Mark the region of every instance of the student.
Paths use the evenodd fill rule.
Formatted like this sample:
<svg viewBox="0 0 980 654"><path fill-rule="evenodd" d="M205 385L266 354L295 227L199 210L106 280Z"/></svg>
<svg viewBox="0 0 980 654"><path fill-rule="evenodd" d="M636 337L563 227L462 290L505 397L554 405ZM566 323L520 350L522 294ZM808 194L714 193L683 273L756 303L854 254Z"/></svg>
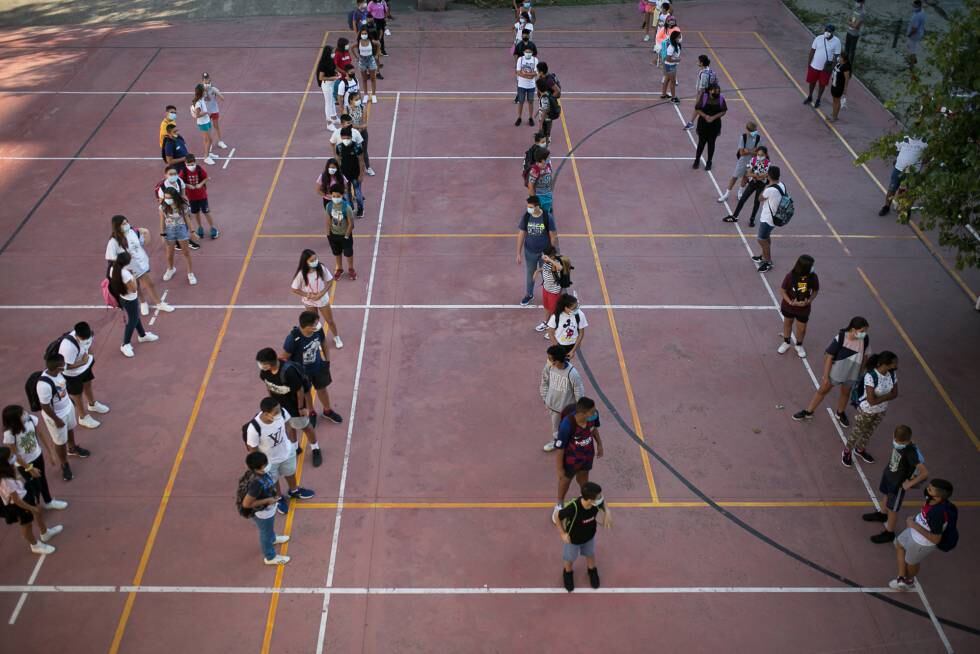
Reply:
<svg viewBox="0 0 980 654"><path fill-rule="evenodd" d="M593 399L581 396L574 405L565 407L562 411L562 415L554 445L558 477L558 489L557 502L552 515L552 522L556 521L564 503L566 494L573 477L581 487L589 480L589 473L593 466L594 459L603 457L602 441L599 435L600 420Z"/></svg>
<svg viewBox="0 0 980 654"><path fill-rule="evenodd" d="M584 395L584 386L581 376L572 364L564 358L564 347L553 345L547 349L547 360L542 371L539 388L540 394L551 419L551 439L544 445L543 450L548 453L554 450L562 417L562 410L576 402Z"/></svg>
<svg viewBox="0 0 980 654"><path fill-rule="evenodd" d="M296 450L299 454L302 450L296 431L304 433L311 448L314 468L322 465L322 456L316 434L309 417L313 410L308 404L309 382L302 373L302 369L289 362L280 362L276 351L272 348L264 348L256 354L256 360L260 373L260 379L266 386L269 393L290 416L286 424L289 429L290 439L296 446Z"/></svg>
<svg viewBox="0 0 980 654"><path fill-rule="evenodd" d="M585 557L587 562L587 571L591 587L597 590L600 586L600 580L596 564L595 551L595 537L598 523L609 529L612 525L611 513L601 496L602 488L594 482L587 482L581 486L581 496L570 502L558 513L559 519L556 523L563 545L563 585L568 592L574 591L573 563L580 555ZM599 511L603 512L603 521L598 520Z"/></svg>
<svg viewBox="0 0 980 654"><path fill-rule="evenodd" d="M327 232L328 242L335 259L335 269L333 277L339 280L344 275L343 262L343 257L347 258L348 267L347 272L348 276L352 281L358 278L354 266L353 237L352 233L354 224L352 207L344 198L344 190L339 186L335 186L329 190L331 195L330 201L325 210L327 225Z"/></svg>
<svg viewBox="0 0 980 654"><path fill-rule="evenodd" d="M377 103L376 87L377 83L378 59L380 55L380 50L376 39L372 39L366 26L362 26L360 30L355 54L361 74L362 82L366 93L370 81L371 93L370 97L372 103ZM365 96L363 103L367 102L367 96Z"/></svg>
<svg viewBox="0 0 980 654"><path fill-rule="evenodd" d="M910 135L895 143L898 153L892 170L884 204L878 212L879 216L887 215L890 210L892 200L898 192L905 177L910 169L917 167L927 146L926 142L915 136Z"/></svg>
<svg viewBox="0 0 980 654"><path fill-rule="evenodd" d="M67 502L53 498L50 492L46 472L45 460L37 431L38 419L19 405L8 405L2 410L3 438L3 445L9 447L16 462L18 472L25 483L26 488L35 499L40 498L44 509L49 510L65 510L68 506Z"/></svg>
<svg viewBox="0 0 980 654"><path fill-rule="evenodd" d="M803 345L812 304L819 291L819 278L813 270L814 260L812 256L805 254L799 257L793 269L785 277L780 288L780 311L783 317L783 342L777 347L777 353L783 354L791 348L791 335L795 322L795 351L800 358L806 358L806 352Z"/></svg>
<svg viewBox="0 0 980 654"><path fill-rule="evenodd" d="M285 478L288 486L288 498L309 499L315 496L314 491L298 486L296 478L297 462L297 447L288 437L287 423L294 416L282 407L274 396L261 399L259 413L246 425L244 432L246 449L250 452L258 451L264 454L268 461L266 471L277 485L278 511L284 515L288 513L289 506L287 496L282 496L279 486L279 478ZM315 467L320 464L314 463Z"/></svg>
<svg viewBox="0 0 980 654"><path fill-rule="evenodd" d="M360 146L354 142L351 127L343 127L340 131L340 142L335 147L335 152L340 165L341 172L348 181L347 196L357 204L356 217L361 218L364 213L364 199L361 189L364 167L363 152Z"/></svg>
<svg viewBox="0 0 980 654"><path fill-rule="evenodd" d="M912 441L912 431L907 425L898 425L894 431L892 448L888 463L882 473L879 490L882 494L882 504L886 512L875 511L863 514L862 519L867 522L884 522L883 531L870 537L871 543L880 544L894 541L897 515L901 508L906 492L926 479L929 475L921 451Z"/></svg>
<svg viewBox="0 0 980 654"><path fill-rule="evenodd" d="M208 72L202 73L202 83L204 87L204 98L209 115L217 140L217 147L224 149L229 148L222 139L220 123L220 109L218 104L218 100L224 101L225 99L218 88L214 86Z"/></svg>
<svg viewBox="0 0 980 654"><path fill-rule="evenodd" d="M532 6L531 0L523 0L519 5L517 0L512 0L516 16L526 15L528 24L532 24L536 22L536 13Z"/></svg>
<svg viewBox="0 0 980 654"><path fill-rule="evenodd" d="M166 136L162 145L165 163L169 166L174 166L176 170L181 170L185 165L185 158L189 150L175 123L166 126Z"/></svg>
<svg viewBox="0 0 980 654"><path fill-rule="evenodd" d="M368 22L372 17L368 9L366 0L359 0L355 9L348 13L348 26L354 34L355 39L360 30L366 29Z"/></svg>
<svg viewBox="0 0 980 654"><path fill-rule="evenodd" d="M184 156L181 165L167 165L164 170L165 174L164 178L156 185L155 190L158 204L164 200L164 193L166 189L173 189L183 198L186 204L187 198L186 189L187 185L181 175L186 169L186 164L193 155L188 153ZM196 250L200 249L200 244L193 239L188 231L188 243L191 250ZM178 242L175 248L178 252L182 250L182 245Z"/></svg>
<svg viewBox="0 0 980 654"><path fill-rule="evenodd" d="M533 25L530 25L530 30L526 27L517 34L514 45L512 49L512 53L515 59L520 57L525 50L530 50L535 57L537 57L538 51L536 46L531 39Z"/></svg>
<svg viewBox="0 0 980 654"><path fill-rule="evenodd" d="M738 181L742 181L736 197L740 200L743 196L743 191L747 183L746 174L749 164L756 153L761 138L756 125L752 120L745 124L745 131L740 135L736 152L736 165L726 189L719 197L717 201L721 203L728 199L730 192Z"/></svg>
<svg viewBox="0 0 980 654"><path fill-rule="evenodd" d="M516 57L522 56L524 46L520 42L530 43L534 28L534 25L527 12L520 12L517 20L514 24L514 46L511 53ZM532 47L537 57L536 46Z"/></svg>
<svg viewBox="0 0 980 654"><path fill-rule="evenodd" d="M723 222L733 223L738 221L738 217L743 207L751 197L753 204L748 227L755 227L755 220L760 204L760 199L766 187L769 177L770 161L767 148L761 145L755 147L755 155L751 157L746 172L747 183L744 188L739 190L737 203L734 212L723 218Z"/></svg>
<svg viewBox="0 0 980 654"><path fill-rule="evenodd" d="M547 149L550 138L541 131L537 131L534 136L535 141L529 149L525 151L522 169L522 176L523 186L527 187L531 168L535 163L536 153L541 150Z"/></svg>
<svg viewBox="0 0 980 654"><path fill-rule="evenodd" d="M703 54L698 56L698 62L699 70L696 78L695 91L694 96L698 97L707 92L708 88L712 86L718 86L718 81L717 76L710 67L710 59ZM695 107L690 119L684 126L683 130L689 130L694 128L694 122L698 115ZM728 197L726 192L725 197Z"/></svg>
<svg viewBox="0 0 980 654"><path fill-rule="evenodd" d="M771 233L775 228L774 216L779 207L781 199L786 193L785 187L780 181L781 172L778 166L770 165L768 169L769 186L762 192L762 209L760 214L757 240L761 249L760 255L755 255L750 258L758 264L758 272L762 273L769 272L773 267L771 255Z"/></svg>
<svg viewBox="0 0 980 654"><path fill-rule="evenodd" d="M897 368L897 356L892 352L886 350L869 356L866 365L866 372L852 395L859 394L853 428L848 436L842 455L842 464L846 467L851 467L852 451L867 463L874 463L875 459L866 450L867 444L884 417L890 402L898 397Z"/></svg>
<svg viewBox="0 0 980 654"><path fill-rule="evenodd" d="M541 264L540 269L542 284L542 306L544 310L544 319L536 326L535 330L544 334L545 339L551 340L547 330L547 321L554 313L563 290L559 282L559 278L562 272L563 265L555 247L548 244L540 255Z"/></svg>
<svg viewBox="0 0 980 654"><path fill-rule="evenodd" d="M190 109L191 115L195 118L198 130L202 133L204 148L206 155L205 162L212 166L215 162L213 158L211 130L212 126L210 115L204 95L205 89L203 84L196 84L193 99Z"/></svg>
<svg viewBox="0 0 980 654"><path fill-rule="evenodd" d="M865 366L870 339L868 334L869 322L861 316L854 316L846 327L840 330L825 351L823 371L820 385L807 407L792 416L795 421L812 420L813 413L834 386L839 386L839 398L836 409L836 416L841 426L847 428L850 424L845 413L846 406L852 385L858 381Z"/></svg>
<svg viewBox="0 0 980 654"><path fill-rule="evenodd" d="M76 411L76 416L82 416L78 420L79 425L89 429L97 428L102 424L89 413L105 414L109 412L109 407L95 400L93 388L94 374L93 375L94 357L90 354L95 334L87 322L75 323L73 330L64 335L60 340L58 351L64 358L66 366L63 374L65 378L67 391Z"/></svg>
<svg viewBox="0 0 980 654"><path fill-rule="evenodd" d="M920 569L922 561L936 550L946 531L955 529L956 508L949 500L953 492L953 486L949 481L942 479L934 479L925 489L926 501L920 511L913 517L908 517L906 523L907 527L897 538L895 542L898 572L898 576L889 582L889 587L896 590L916 590L915 579Z"/></svg>
<svg viewBox="0 0 980 654"><path fill-rule="evenodd" d="M716 138L720 135L722 127L721 119L727 112L727 104L718 86L711 86L699 99L694 112L698 115L697 130L698 140L695 159L692 168L696 169L700 167L701 156L707 146L707 160L705 166L706 171L711 171Z"/></svg>
<svg viewBox="0 0 980 654"><path fill-rule="evenodd" d="M46 368L39 378L35 389L42 412L42 417L61 463L63 481L72 481L73 475L67 456L75 456L87 459L91 454L89 450L78 445L75 441L74 429L78 425L73 405L68 397L66 383L63 373L65 365L64 358L58 353L46 359Z"/></svg>
<svg viewBox="0 0 980 654"><path fill-rule="evenodd" d="M832 114L830 120L835 123L838 119L839 113L842 106L846 106L846 91L851 75L851 66L849 56L842 52L832 71L831 78Z"/></svg>
<svg viewBox="0 0 980 654"><path fill-rule="evenodd" d="M333 57L333 48L328 45L323 48L317 67L317 79L324 97L325 109L325 115L328 129L332 132L337 130L338 117L335 97L333 91L333 84L339 77Z"/></svg>
<svg viewBox="0 0 980 654"><path fill-rule="evenodd" d="M519 226L517 234L517 254L516 259L518 264L525 263L525 295L520 302L521 306L528 306L533 298L534 286L534 275L539 266L541 254L548 245L557 246L557 233L553 219L550 213L544 210L538 197L531 195L527 200L527 207L519 222Z"/></svg>
<svg viewBox="0 0 980 654"><path fill-rule="evenodd" d="M523 110L526 103L528 111L528 125L534 126L534 114L533 105L536 88L535 84L537 59L530 48L525 48L516 62L517 88L517 103L518 107L517 118L514 125L519 127L522 123Z"/></svg>
<svg viewBox="0 0 980 654"><path fill-rule="evenodd" d="M640 9L643 14L643 20L641 26L644 32L643 40L647 43L650 39L650 30L653 25L656 25L657 18L659 14L658 0L640 0L639 5Z"/></svg>
<svg viewBox="0 0 980 654"><path fill-rule="evenodd" d="M109 288L119 303L120 307L127 315L127 319L123 334L123 340L120 350L128 359L135 356L131 343L134 330L138 335L139 343L158 341L159 337L152 332L146 332L142 324L138 307L137 290L135 278L127 267L130 262L130 256L128 252L121 252L118 256L110 271Z"/></svg>
<svg viewBox="0 0 980 654"><path fill-rule="evenodd" d="M917 63L917 54L919 46L924 37L926 29L926 17L922 8L922 4L921 0L913 0L913 12L910 18L906 32L908 56L908 62L910 69L913 69Z"/></svg>
<svg viewBox="0 0 980 654"><path fill-rule="evenodd" d="M808 94L802 104L807 105L813 103L813 108L819 108L822 95L830 80L830 74L835 62L841 51L841 41L834 35L835 27L831 24L827 24L822 34L814 38L810 49L806 79L809 86ZM814 102L813 92L818 83L819 85L817 96Z"/></svg>
<svg viewBox="0 0 980 654"><path fill-rule="evenodd" d="M164 117L160 124L159 135L159 144L162 152L165 142L168 135L167 127L171 125L174 125L177 117L177 108L173 105L166 105Z"/></svg>
<svg viewBox="0 0 980 654"><path fill-rule="evenodd" d="M61 525L47 526L43 516L43 511L36 503L36 499L24 484L11 461L11 449L7 447L0 447L0 501L2 501L2 512L7 524L20 523L23 538L29 543L32 553L46 555L54 553L56 548L46 543L63 530ZM34 536L33 524L36 519L39 537Z"/></svg>
<svg viewBox="0 0 980 654"><path fill-rule="evenodd" d="M333 55L334 61L338 74L344 75L349 68L353 70L353 58L349 50L349 40L346 38L339 38Z"/></svg>
<svg viewBox="0 0 980 654"><path fill-rule="evenodd" d="M332 381L328 351L325 345L326 337L319 321L319 316L315 310L307 310L299 315L299 325L293 328L284 341L282 358L293 362L303 367L306 377L311 380L312 386L307 405L311 410L311 422L315 415L313 396L314 391L323 409L322 415L336 425L343 422L342 417L332 409L328 389Z"/></svg>
<svg viewBox="0 0 980 654"><path fill-rule="evenodd" d="M197 163L195 155L189 153L186 158L186 165L180 176L185 185L185 190L191 214L197 224L196 233L199 238L203 238L205 233L200 217L203 213L209 227L209 238L213 240L218 238L220 234L213 221L209 206L207 186L209 177L205 169Z"/></svg>
<svg viewBox="0 0 980 654"><path fill-rule="evenodd" d="M541 126L541 132L545 134L549 144L550 142L551 132L554 119L560 115L560 106L557 100L550 92L544 79L539 76L535 82L538 95L538 103L537 116Z"/></svg>
<svg viewBox="0 0 980 654"><path fill-rule="evenodd" d="M572 359L584 341L585 333L588 323L584 313L578 307L578 301L576 297L568 294L564 294L560 297L554 312L549 319L547 325L549 332L550 340L564 349L566 358Z"/></svg>
<svg viewBox="0 0 980 654"><path fill-rule="evenodd" d="M681 59L682 46L681 43L681 35L679 31L675 30L670 32L669 36L664 42L662 49L664 69L664 74L662 84L662 93L661 98L671 97L673 103L678 104L680 101L676 94L676 76L677 68Z"/></svg>
<svg viewBox="0 0 980 654"><path fill-rule="evenodd" d="M377 31L381 57L388 56L385 45L385 37L391 34L390 30L387 26L387 21L391 18L390 9L386 0L369 0L367 8L373 20L376 32Z"/></svg>
<svg viewBox="0 0 980 654"><path fill-rule="evenodd" d="M339 186L343 189L347 189L348 183L346 179L340 171L340 165L336 158L332 158L328 159L321 174L317 178L315 184L316 194L321 197L324 210L328 207L331 200L330 189L334 186Z"/></svg>
<svg viewBox="0 0 980 654"><path fill-rule="evenodd" d="M360 147L362 151L365 172L369 177L376 174L370 164L368 148L367 112L360 100L360 93L356 90L352 90L349 97L350 101L348 113L343 114L340 118L341 122L341 128L350 126L354 143ZM336 146L340 140L339 130L331 136L330 142Z"/></svg>
<svg viewBox="0 0 980 654"><path fill-rule="evenodd" d="M189 229L186 221L187 213L187 203L183 196L174 189L168 188L164 190L164 196L159 205L160 227L161 236L165 239L167 249L166 254L167 268L162 277L163 281L169 281L177 273L174 264L174 249L179 246L186 263L188 283L193 286L197 284L197 279L193 272L190 253L191 248L189 244Z"/></svg>
<svg viewBox="0 0 980 654"><path fill-rule="evenodd" d="M670 37L673 32L678 31L676 19L668 13L666 7L661 14L660 23L656 36L655 43L655 51L653 63L657 67L665 63L664 58L664 44L669 41Z"/></svg>
<svg viewBox="0 0 980 654"><path fill-rule="evenodd" d="M554 218L553 204L554 178L552 166L550 160L550 151L547 147L537 150L534 155L535 162L529 170L527 188L529 196L533 196L538 198L541 208Z"/></svg>
<svg viewBox="0 0 980 654"><path fill-rule="evenodd" d="M297 269L291 285L292 292L300 297L303 305L314 313L319 312L334 335L333 339L336 349L344 348L336 326L330 305L329 289L334 277L319 261L317 254L309 249L304 249L301 255Z"/></svg>
<svg viewBox="0 0 980 654"><path fill-rule="evenodd" d="M536 66L537 79L543 79L548 92L552 94L556 99L560 99L562 91L560 82L556 74L549 71L549 67L547 63L539 60Z"/></svg>
<svg viewBox="0 0 980 654"><path fill-rule="evenodd" d="M112 231L106 246L105 257L108 263L107 268L111 268L116 259L121 252L129 252L131 256L131 261L128 267L136 279L141 300L140 307L140 315L149 315L149 303L144 299L149 295L158 310L162 312L171 312L175 309L165 302L161 300L150 275L150 260L145 248L145 244L150 234L149 230L145 228L133 229L125 215L114 215L111 220Z"/></svg>
<svg viewBox="0 0 980 654"><path fill-rule="evenodd" d="M265 565L285 565L291 560L288 555L277 555L274 546L289 542L289 536L275 534L275 518L278 504L281 500L276 481L267 473L268 457L260 451L250 451L245 460L249 472L246 493L241 503L243 508L249 511L258 528L260 548Z"/></svg>

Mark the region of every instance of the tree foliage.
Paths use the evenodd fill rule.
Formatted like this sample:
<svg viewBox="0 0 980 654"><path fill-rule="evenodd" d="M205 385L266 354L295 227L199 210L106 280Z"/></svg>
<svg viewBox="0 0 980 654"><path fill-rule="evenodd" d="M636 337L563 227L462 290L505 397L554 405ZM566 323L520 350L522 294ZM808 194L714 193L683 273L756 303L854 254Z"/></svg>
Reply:
<svg viewBox="0 0 980 654"><path fill-rule="evenodd" d="M927 35L919 56L926 56L941 75L935 83L926 83L912 73L904 95L914 100L905 119L906 131L902 133L889 133L874 141L856 162L863 163L873 158L895 159L895 143L907 135L917 136L927 143L920 167L909 170L904 185L907 191L896 196L899 222L907 222L915 211L921 228L938 230L940 244L955 249L957 267L980 267L980 129L980 2L969 0L964 11L950 16L950 31L942 35Z"/></svg>

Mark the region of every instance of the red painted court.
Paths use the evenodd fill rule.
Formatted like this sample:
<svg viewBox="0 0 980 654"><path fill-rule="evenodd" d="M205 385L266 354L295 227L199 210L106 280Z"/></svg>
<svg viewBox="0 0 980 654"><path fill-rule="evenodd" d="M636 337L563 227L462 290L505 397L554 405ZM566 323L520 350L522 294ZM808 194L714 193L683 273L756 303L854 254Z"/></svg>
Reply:
<svg viewBox="0 0 980 654"><path fill-rule="evenodd" d="M979 652L980 518L977 271L956 273L931 234L876 216L892 162L854 167L854 154L891 125L891 116L856 82L839 124L799 104L809 34L777 1L761 0L752 9L724 2L677 3L687 55L679 70L680 107L663 102L634 5L540 10L535 42L563 85L563 118L554 131L555 209L562 250L575 264L574 282L590 325L581 366L603 419L605 454L592 472L611 504L616 524L597 536L601 591L590 590L581 560L572 596L560 586L561 546L549 519L555 491L554 461L539 448L550 430L537 390L546 344L533 328L542 311L519 306L524 270L514 260L516 222L524 209L518 171L534 130L515 126L509 13L465 11L401 16L393 25L378 103L369 108L374 177L365 178L366 214L355 226L358 280L339 280L333 308L346 346L332 352L332 402L346 422L318 426L325 465L300 460L301 482L318 493L278 521L292 562L279 570L261 565L254 525L236 515L233 496L244 456L239 432L265 394L253 362L258 348L280 345L302 309L288 289L300 250L309 246L330 260L315 182L328 149L321 94L311 80L321 44L347 35L340 17L0 30L0 346L9 369L2 386L4 403L24 403L23 380L40 366L44 345L82 319L95 327L96 395L112 408L99 429L76 434L94 456L74 463L74 481L52 480L53 492L72 506L49 520L65 525L52 556L31 555L15 527L0 529L0 635L3 651L124 652L562 652L572 648L606 652ZM224 92L222 131L234 154L209 167L211 206L223 236L192 255L199 285L162 280L163 244L155 235L150 250L157 285L177 311L151 317L160 343L138 346L132 361L118 353L124 318L99 306L110 215L121 213L157 234L151 194L161 169L156 138L165 104L175 103L191 151L201 146L186 111L200 67ZM962 537L957 550L928 558L916 593L889 590L896 573L893 547L867 542L876 529L859 518L872 504L893 428L909 423L934 475L954 482ZM870 446L879 463L840 466L841 432L825 408L807 425L790 420L813 393L822 346L855 314L869 318L875 347L899 354L902 390ZM720 222L728 210L714 201L728 178L736 134L747 120L755 120L796 201L796 218L773 238L773 274L756 273L754 231ZM711 57L729 105L712 174L691 170L695 143L681 127L690 115L694 60L702 52ZM808 331L809 359L776 354L781 324L774 290L802 252L815 256L822 286ZM918 508L918 496L909 499L901 519Z"/></svg>

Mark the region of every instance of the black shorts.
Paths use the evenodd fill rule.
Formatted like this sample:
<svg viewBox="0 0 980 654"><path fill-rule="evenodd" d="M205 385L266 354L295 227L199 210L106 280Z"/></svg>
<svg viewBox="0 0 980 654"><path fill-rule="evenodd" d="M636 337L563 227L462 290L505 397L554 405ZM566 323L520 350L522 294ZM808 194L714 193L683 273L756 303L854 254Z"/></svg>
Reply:
<svg viewBox="0 0 980 654"><path fill-rule="evenodd" d="M340 256L353 257L353 238L341 235L328 234L328 240L333 256Z"/></svg>
<svg viewBox="0 0 980 654"><path fill-rule="evenodd" d="M592 462L581 464L575 466L571 466L566 463L563 464L564 474L566 478L570 479L574 478L576 474L583 472L588 473L592 468Z"/></svg>
<svg viewBox="0 0 980 654"><path fill-rule="evenodd" d="M320 371L309 376L315 390L322 390L328 387L332 382L332 378L330 370L330 361L325 361L323 366Z"/></svg>
<svg viewBox="0 0 980 654"><path fill-rule="evenodd" d="M886 509L894 512L899 512L907 491L900 484L896 488L890 485L884 474L879 485L879 491L886 497L885 506Z"/></svg>
<svg viewBox="0 0 980 654"><path fill-rule="evenodd" d="M32 523L34 519L33 513L22 508L15 504L11 504L2 506L3 514L6 524L13 524L18 523L21 525L27 525ZM23 498L25 502L31 505L35 505L35 500L29 489L27 495Z"/></svg>
<svg viewBox="0 0 980 654"><path fill-rule="evenodd" d="M94 380L94 374L92 370L95 364L91 364L87 370L80 375L76 376L64 376L66 384L66 388L69 395L77 396L82 394L84 385L88 382Z"/></svg>
<svg viewBox="0 0 980 654"><path fill-rule="evenodd" d="M209 209L208 198L197 200L189 200L190 210L192 214L202 213L209 214Z"/></svg>
<svg viewBox="0 0 980 654"><path fill-rule="evenodd" d="M789 319L793 319L803 324L808 323L810 312L810 307L795 307L781 303L780 312L783 317Z"/></svg>

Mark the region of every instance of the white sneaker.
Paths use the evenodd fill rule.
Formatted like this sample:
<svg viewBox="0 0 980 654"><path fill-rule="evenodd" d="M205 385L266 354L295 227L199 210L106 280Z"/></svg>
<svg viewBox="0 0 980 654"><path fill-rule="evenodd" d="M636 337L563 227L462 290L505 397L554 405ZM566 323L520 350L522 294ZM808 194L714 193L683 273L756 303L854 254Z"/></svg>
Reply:
<svg viewBox="0 0 980 654"><path fill-rule="evenodd" d="M560 504L556 504L554 508L552 513L551 520L556 525L558 521L558 515L562 507Z"/></svg>
<svg viewBox="0 0 980 654"><path fill-rule="evenodd" d="M391 32L389 28L385 28L384 32L385 36L391 36Z"/></svg>
<svg viewBox="0 0 980 654"><path fill-rule="evenodd" d="M188 273L187 276L189 284L193 286L197 284L197 280L196 276L192 273Z"/></svg>
<svg viewBox="0 0 980 654"><path fill-rule="evenodd" d="M367 167L365 171L368 176L374 176L376 175L375 171L371 167Z"/></svg>
<svg viewBox="0 0 980 654"><path fill-rule="evenodd" d="M52 499L52 501L42 505L47 510L63 510L68 507L68 503L65 501L56 499Z"/></svg>
<svg viewBox="0 0 980 654"><path fill-rule="evenodd" d="M226 149L229 147L222 141L220 141L217 144L219 148Z"/></svg>
<svg viewBox="0 0 980 654"><path fill-rule="evenodd" d="M110 409L107 405L105 405L97 401L87 405L87 410L93 412L101 414L109 413Z"/></svg>
<svg viewBox="0 0 980 654"><path fill-rule="evenodd" d="M165 302L160 302L156 305L156 309L160 311L165 313L169 313L174 311L174 307Z"/></svg>
<svg viewBox="0 0 980 654"><path fill-rule="evenodd" d="M131 344L125 344L120 347L121 352L127 357L131 358L135 356L133 349Z"/></svg>
<svg viewBox="0 0 980 654"><path fill-rule="evenodd" d="M277 545L283 544L289 542L290 538L288 535L276 535L275 537L274 544Z"/></svg>
<svg viewBox="0 0 980 654"><path fill-rule="evenodd" d="M204 160L206 164L213 165L216 163L213 157L213 155L209 155L209 156Z"/></svg>
<svg viewBox="0 0 980 654"><path fill-rule="evenodd" d="M547 330L546 329L543 333L543 338L544 336L545 340L550 340L550 336Z"/></svg>
<svg viewBox="0 0 980 654"><path fill-rule="evenodd" d="M899 577L894 579L889 582L889 587L894 590L907 590L914 589L914 580L911 584L906 581L903 578Z"/></svg>
<svg viewBox="0 0 980 654"><path fill-rule="evenodd" d="M722 203L727 200L730 194L730 190L726 190L718 197L717 201L718 203Z"/></svg>
<svg viewBox="0 0 980 654"><path fill-rule="evenodd" d="M267 565L285 565L290 561L290 557L286 555L278 555L271 559L264 559L264 563Z"/></svg>
<svg viewBox="0 0 980 654"><path fill-rule="evenodd" d="M87 415L77 421L79 425L88 429L95 429L99 427L101 423L90 415Z"/></svg>
<svg viewBox="0 0 980 654"><path fill-rule="evenodd" d="M335 335L333 339L336 349L342 349L344 345L343 342L340 337Z"/></svg>
<svg viewBox="0 0 980 654"><path fill-rule="evenodd" d="M376 104L378 101L377 96L372 94L371 97L371 102L372 104Z"/></svg>
<svg viewBox="0 0 980 654"><path fill-rule="evenodd" d="M176 272L176 268L169 268L164 272L163 277L163 281L168 281L173 278Z"/></svg>
<svg viewBox="0 0 980 654"><path fill-rule="evenodd" d="M645 34L643 40L645 42L649 42L651 38L649 34Z"/></svg>
<svg viewBox="0 0 980 654"><path fill-rule="evenodd" d="M740 201L744 193L744 187L740 187L737 192L737 199Z"/></svg>
<svg viewBox="0 0 980 654"><path fill-rule="evenodd" d="M554 442L553 440L549 440L543 447L543 451L546 452L551 452L555 449Z"/></svg>
<svg viewBox="0 0 980 654"><path fill-rule="evenodd" d="M790 343L783 341L777 348L777 354L783 354L789 350L791 346Z"/></svg>
<svg viewBox="0 0 980 654"><path fill-rule="evenodd" d="M63 527L60 525L56 525L52 526L49 526L45 532L40 535L40 540L44 543L49 542L53 537L57 535L63 531Z"/></svg>
<svg viewBox="0 0 980 654"><path fill-rule="evenodd" d="M547 325L545 322L541 322L535 327L535 331L539 332L543 332L547 330Z"/></svg>
<svg viewBox="0 0 980 654"><path fill-rule="evenodd" d="M140 305L140 311L141 315L146 316L149 314L149 306L147 302L141 302Z"/></svg>
<svg viewBox="0 0 980 654"><path fill-rule="evenodd" d="M798 344L794 346L797 354L800 358L806 358L807 354L803 346Z"/></svg>
<svg viewBox="0 0 980 654"><path fill-rule="evenodd" d="M33 553L41 555L48 555L53 553L57 550L53 546L46 544L42 542L38 542L38 543L31 545L30 548Z"/></svg>
<svg viewBox="0 0 980 654"><path fill-rule="evenodd" d="M146 332L144 336L138 336L138 340L140 343L149 342L154 342L159 340L159 336L152 332Z"/></svg>
<svg viewBox="0 0 980 654"><path fill-rule="evenodd" d="M327 125L329 131L334 132L338 131L338 127L332 122Z"/></svg>

